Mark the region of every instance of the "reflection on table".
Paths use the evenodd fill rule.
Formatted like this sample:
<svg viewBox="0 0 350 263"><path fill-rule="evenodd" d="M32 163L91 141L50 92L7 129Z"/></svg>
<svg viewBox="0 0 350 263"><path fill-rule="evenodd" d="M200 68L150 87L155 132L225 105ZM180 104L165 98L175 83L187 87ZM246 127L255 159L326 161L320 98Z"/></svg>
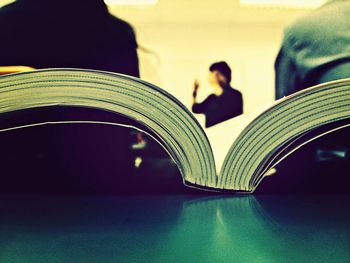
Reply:
<svg viewBox="0 0 350 263"><path fill-rule="evenodd" d="M3 196L0 202L0 262L180 262L345 262L350 262L349 196L243 196L229 197L225 196L205 197L190 195L170 195L164 196L77 197Z"/></svg>

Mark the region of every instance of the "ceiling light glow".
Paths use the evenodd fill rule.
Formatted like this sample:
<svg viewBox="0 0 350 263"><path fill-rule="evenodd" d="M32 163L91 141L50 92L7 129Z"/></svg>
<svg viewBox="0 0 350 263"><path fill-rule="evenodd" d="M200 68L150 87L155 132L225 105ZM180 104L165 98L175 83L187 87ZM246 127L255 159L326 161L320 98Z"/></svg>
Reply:
<svg viewBox="0 0 350 263"><path fill-rule="evenodd" d="M240 0L240 4L242 5L249 6L275 7L292 8L315 8L320 6L326 2L326 0Z"/></svg>

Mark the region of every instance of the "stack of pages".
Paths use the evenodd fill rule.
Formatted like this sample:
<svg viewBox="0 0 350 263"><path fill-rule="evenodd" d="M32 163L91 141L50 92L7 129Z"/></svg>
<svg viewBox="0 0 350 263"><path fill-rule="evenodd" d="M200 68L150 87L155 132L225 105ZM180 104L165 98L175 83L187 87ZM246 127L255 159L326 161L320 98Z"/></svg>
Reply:
<svg viewBox="0 0 350 263"><path fill-rule="evenodd" d="M59 106L73 106L94 108L117 113L134 120L147 128L168 152L177 165L186 185L210 190L252 193L264 177L268 175L273 167L292 152L314 139L333 131L349 126L350 110L350 78L320 85L301 91L274 103L264 110L255 115L250 121L240 127L238 134L230 134L230 130L226 130L225 141L232 139L231 145L223 162L219 164L215 163L214 154L208 137L195 118L184 105L171 95L158 87L138 79L122 75L98 71L74 69L48 69L1 76L0 81L0 114L8 112L40 107ZM55 123L31 123L26 126L56 124ZM21 127L6 127L0 131L23 128ZM319 127L332 127L325 130ZM114 126L118 123L109 123ZM220 165L221 169L216 171ZM98 123L99 119L93 122Z"/></svg>

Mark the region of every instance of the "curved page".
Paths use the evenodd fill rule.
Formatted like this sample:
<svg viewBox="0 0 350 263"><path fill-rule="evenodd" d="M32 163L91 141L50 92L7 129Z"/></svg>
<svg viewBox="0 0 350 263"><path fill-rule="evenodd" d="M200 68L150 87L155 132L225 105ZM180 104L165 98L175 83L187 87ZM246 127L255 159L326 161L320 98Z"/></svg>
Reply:
<svg viewBox="0 0 350 263"><path fill-rule="evenodd" d="M309 88L294 94L279 101L252 121L237 138L231 147L228 154L225 159L219 178L218 187L222 189L239 190L252 192L261 180L262 175L259 168L263 166L268 158L279 149L292 141L297 137L311 130L330 123L350 118L350 79L335 81Z"/></svg>
<svg viewBox="0 0 350 263"><path fill-rule="evenodd" d="M159 88L138 79L118 74L90 70L70 69L49 69L2 76L0 78L0 113L32 108L57 105L70 106L79 106L88 107L111 111L128 117L144 125L161 138L163 146L167 149L179 168L185 182L210 187L216 187L216 176L214 158L207 137L198 123L188 110L177 100L172 96Z"/></svg>

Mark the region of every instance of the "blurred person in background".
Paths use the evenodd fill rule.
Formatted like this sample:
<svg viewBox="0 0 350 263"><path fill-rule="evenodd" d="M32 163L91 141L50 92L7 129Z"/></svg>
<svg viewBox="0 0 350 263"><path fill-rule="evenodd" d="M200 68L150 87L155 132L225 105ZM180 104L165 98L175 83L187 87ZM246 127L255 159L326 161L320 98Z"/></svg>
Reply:
<svg viewBox="0 0 350 263"><path fill-rule="evenodd" d="M64 67L103 70L126 74L137 77L139 76L139 70L137 52L137 44L133 28L126 22L113 16L109 13L106 5L103 0L62 0L58 1L36 0L19 0L0 9L1 38L0 45L0 66L27 66L38 69L43 68L60 68Z"/></svg>
<svg viewBox="0 0 350 263"><path fill-rule="evenodd" d="M196 80L194 84L193 98L192 111L198 114L200 113L205 114L206 119L205 124L206 128L235 117L243 113L243 103L242 94L237 90L232 88L230 84L231 82L231 70L228 64L222 61L212 64L209 69L209 85L213 88L214 92L206 98L203 102L199 103L197 100L197 92L200 86L198 81Z"/></svg>
<svg viewBox="0 0 350 263"><path fill-rule="evenodd" d="M10 135L11 139L1 136L0 144L6 154L6 149L18 149L22 154L14 161L27 165L17 165L17 170L13 172L11 159L8 163L8 175L4 174L2 181L8 181L1 189L9 193L20 191L39 193L64 193L75 194L79 193L110 194L125 192L170 191L182 187L182 180L177 168L163 148L158 143L152 143L148 137L138 132L136 136L132 129L84 124L37 128L35 129L13 131ZM1 38L0 45L0 66L26 66L37 69L48 68L80 68L109 71L139 77L139 64L136 39L133 27L126 22L110 14L103 0L62 0L58 1L36 0L19 0L0 9ZM7 118L34 122L43 117L50 119L61 118L80 120L94 120L137 125L133 121L111 113L89 108L79 108L51 107L38 110L15 113L10 116L2 116L2 122ZM135 166L135 161L141 158L138 150L132 148L140 135L147 142L142 153L142 163ZM169 177L163 176L166 171ZM21 184L25 178L27 183ZM27 173L31 175L28 181ZM161 185L156 183L162 181Z"/></svg>
<svg viewBox="0 0 350 263"><path fill-rule="evenodd" d="M282 45L275 64L276 78L275 93L277 99L284 97L311 86L333 80L350 77L350 0L330 0L323 6L299 18L286 28Z"/></svg>
<svg viewBox="0 0 350 263"><path fill-rule="evenodd" d="M275 63L276 83L275 88L276 100L309 87L330 81L350 77L350 0L331 0L319 8L299 18L286 28L281 48ZM283 176L273 176L263 184L259 191L264 192L279 192L283 193L294 192L311 193L315 192L320 193L330 192L334 193L349 192L347 175L350 168L350 128L344 128L320 138L304 146L286 159L277 166L277 174Z"/></svg>

